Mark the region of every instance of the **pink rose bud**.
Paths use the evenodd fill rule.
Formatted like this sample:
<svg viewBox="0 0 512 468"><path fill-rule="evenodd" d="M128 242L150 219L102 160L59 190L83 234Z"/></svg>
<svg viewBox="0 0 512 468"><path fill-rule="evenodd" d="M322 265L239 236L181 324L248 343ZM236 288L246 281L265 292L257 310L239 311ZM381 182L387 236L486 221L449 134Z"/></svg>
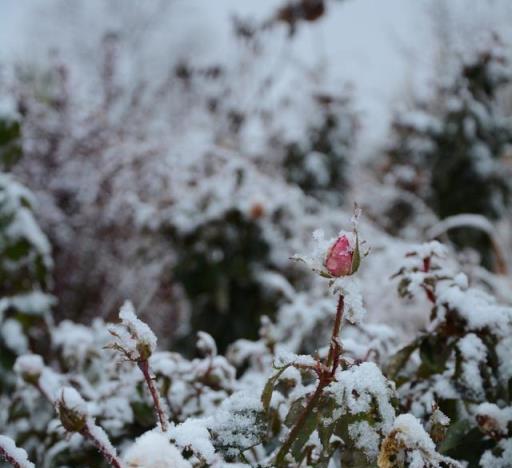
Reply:
<svg viewBox="0 0 512 468"><path fill-rule="evenodd" d="M352 269L354 250L351 246L349 240L346 235L341 235L335 242L329 250L324 263L325 266L330 275L337 277L346 276L352 274Z"/></svg>

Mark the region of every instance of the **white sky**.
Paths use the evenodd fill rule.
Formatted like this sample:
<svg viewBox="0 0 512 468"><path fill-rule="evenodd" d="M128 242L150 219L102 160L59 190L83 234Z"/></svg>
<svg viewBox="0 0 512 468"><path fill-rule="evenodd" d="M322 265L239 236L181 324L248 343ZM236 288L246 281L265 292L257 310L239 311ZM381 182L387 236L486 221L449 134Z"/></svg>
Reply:
<svg viewBox="0 0 512 468"><path fill-rule="evenodd" d="M303 61L305 70L317 69L319 64L327 66L333 85L348 81L355 83L358 106L363 113L363 137L370 148L372 140L381 140L386 131L391 110L409 94L425 91L436 72L433 62L438 45L434 32L431 12L443 4L443 0L346 0L338 3L333 0L328 15L306 28L302 28L293 44L286 47L285 53L290 62L299 63ZM266 16L283 2L278 0L173 0L180 15L169 19L169 34L174 34L174 44L183 43L183 48L193 47L193 58L200 61L202 55L208 60L214 57L226 58L229 54L230 29L228 21L234 11L245 16ZM41 47L75 41L86 41L88 34L94 34L96 24L69 25L61 23L56 15L40 16L40 8L54 5L56 0L0 0L0 60L4 61L13 58L44 58ZM450 4L456 27L462 36L472 37L476 24L483 27L493 27L510 32L512 21L512 0L452 0ZM98 1L88 0L80 6L93 10ZM109 18L95 17L93 12L91 22L109 21ZM157 66L159 59L157 55L153 63ZM52 17L53 24L44 24Z"/></svg>

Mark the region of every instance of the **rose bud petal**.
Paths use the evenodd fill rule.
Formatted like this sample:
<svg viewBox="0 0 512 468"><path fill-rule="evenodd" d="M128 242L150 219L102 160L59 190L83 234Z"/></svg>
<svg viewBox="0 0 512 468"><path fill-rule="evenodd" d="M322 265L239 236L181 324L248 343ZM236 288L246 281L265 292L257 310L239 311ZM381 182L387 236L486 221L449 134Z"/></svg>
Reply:
<svg viewBox="0 0 512 468"><path fill-rule="evenodd" d="M346 276L352 274L352 267L354 251L350 244L350 241L345 234L337 239L330 249L326 257L324 264L327 270L332 276L337 277Z"/></svg>

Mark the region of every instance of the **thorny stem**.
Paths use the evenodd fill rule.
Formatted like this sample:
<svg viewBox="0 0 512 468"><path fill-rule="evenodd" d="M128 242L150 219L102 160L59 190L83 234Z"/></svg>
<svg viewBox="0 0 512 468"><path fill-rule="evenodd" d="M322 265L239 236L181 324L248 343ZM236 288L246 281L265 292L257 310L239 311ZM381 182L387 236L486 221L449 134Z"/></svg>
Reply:
<svg viewBox="0 0 512 468"><path fill-rule="evenodd" d="M295 425L290 431L286 440L276 455L275 466L285 466L285 458L297 437L298 437L307 418L318 402L325 388L333 381L338 364L341 351L341 347L338 342L338 338L342 322L344 310L344 297L341 293L338 299L336 314L330 342L326 367L318 366L318 375L319 379L317 387L297 421Z"/></svg>
<svg viewBox="0 0 512 468"><path fill-rule="evenodd" d="M122 468L122 464L111 452L108 448L103 445L101 441L96 438L90 430L87 423L80 432L83 437L87 439L94 445L109 464L115 468Z"/></svg>
<svg viewBox="0 0 512 468"><path fill-rule="evenodd" d="M80 432L83 437L91 441L108 463L115 468L122 468L121 462L101 443L91 432L87 423ZM55 404L54 400L51 397L45 389L37 382L36 387L40 392L50 403ZM12 464L15 468L19 468L19 464L11 462L11 460L6 458L8 462ZM1 447L0 448L0 455L3 455Z"/></svg>
<svg viewBox="0 0 512 468"><path fill-rule="evenodd" d="M343 315L344 311L344 298L343 294L340 294L338 300L336 314L331 338L330 345L327 362L327 367L333 366L333 371L337 365L337 359L335 359L336 355L339 351L338 338L342 322Z"/></svg>
<svg viewBox="0 0 512 468"><path fill-rule="evenodd" d="M299 434L306 419L317 403L324 389L330 382L329 380L322 380L321 378L314 393L308 402L308 403L299 417L295 425L290 432L287 439L280 449L276 456L275 463L275 467L285 466L285 458L295 440Z"/></svg>
<svg viewBox="0 0 512 468"><path fill-rule="evenodd" d="M3 459L13 466L15 468L21 468L21 465L5 450L1 447L0 448L0 461Z"/></svg>
<svg viewBox="0 0 512 468"><path fill-rule="evenodd" d="M168 427L166 415L161 403L161 401L152 376L151 376L148 359L137 362L140 369L143 375L153 400L156 416L159 421L161 429L164 433Z"/></svg>

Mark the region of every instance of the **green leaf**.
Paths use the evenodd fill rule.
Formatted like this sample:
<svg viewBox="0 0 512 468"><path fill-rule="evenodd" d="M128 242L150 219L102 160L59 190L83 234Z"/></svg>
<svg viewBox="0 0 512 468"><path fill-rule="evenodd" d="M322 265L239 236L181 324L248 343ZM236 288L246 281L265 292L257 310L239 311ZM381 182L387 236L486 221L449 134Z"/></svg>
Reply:
<svg viewBox="0 0 512 468"><path fill-rule="evenodd" d="M423 337L419 349L422 363L418 371L418 376L422 378L426 378L434 374L440 374L445 370L447 362L453 351L453 346L446 336L438 334L430 334Z"/></svg>
<svg viewBox="0 0 512 468"><path fill-rule="evenodd" d="M301 462L306 454L305 447L311 435L318 425L318 421L319 417L317 412L313 410L309 412L304 421L301 427L301 430L297 436L293 444L291 449L291 453L294 458L297 462Z"/></svg>
<svg viewBox="0 0 512 468"><path fill-rule="evenodd" d="M351 274L355 273L359 269L361 261L360 247L359 244L358 234L356 231L356 243L352 259L351 270Z"/></svg>
<svg viewBox="0 0 512 468"><path fill-rule="evenodd" d="M20 142L21 132L21 128L19 122L0 119L0 163L4 169L9 169L22 157L22 150Z"/></svg>
<svg viewBox="0 0 512 468"><path fill-rule="evenodd" d="M297 421L299 417L303 412L307 404L308 400L307 396L303 396L292 403L284 421L287 427L292 427Z"/></svg>
<svg viewBox="0 0 512 468"><path fill-rule="evenodd" d="M385 374L390 380L395 380L397 376L403 368L409 359L413 352L417 349L421 342L422 337L416 339L408 345L402 348L397 352L389 359L385 368Z"/></svg>
<svg viewBox="0 0 512 468"><path fill-rule="evenodd" d="M278 369L276 373L268 379L262 392L261 399L262 405L265 413L268 413L270 405L272 395L274 387L277 381L284 371L292 365L292 363L290 363Z"/></svg>
<svg viewBox="0 0 512 468"><path fill-rule="evenodd" d="M468 419L458 421L450 426L443 441L439 447L439 452L444 455L460 460L464 460L468 461L471 467L477 467L482 453L493 445L493 441L487 439L479 429L474 427Z"/></svg>

